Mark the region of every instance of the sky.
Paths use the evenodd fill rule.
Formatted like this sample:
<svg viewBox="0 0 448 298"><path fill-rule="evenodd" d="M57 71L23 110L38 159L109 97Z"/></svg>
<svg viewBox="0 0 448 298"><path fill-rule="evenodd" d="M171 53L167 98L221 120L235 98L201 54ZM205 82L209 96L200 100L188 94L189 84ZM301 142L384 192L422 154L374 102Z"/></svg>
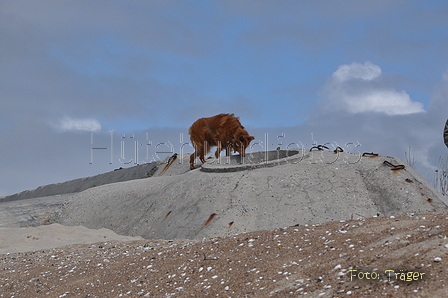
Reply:
<svg viewBox="0 0 448 298"><path fill-rule="evenodd" d="M223 113L234 113L255 139L248 151L273 150L277 147L309 149L313 144L326 144L331 148L339 146L352 153L372 152L415 161L414 168L433 184L435 172L447 157L448 149L443 143L442 131L448 116L448 7L447 1L382 0L370 1L348 0L335 1L255 0L178 1L166 0L143 1L85 0L49 1L0 0L0 197L40 186L84 177L165 158L170 152L192 153L187 130L196 119Z"/></svg>

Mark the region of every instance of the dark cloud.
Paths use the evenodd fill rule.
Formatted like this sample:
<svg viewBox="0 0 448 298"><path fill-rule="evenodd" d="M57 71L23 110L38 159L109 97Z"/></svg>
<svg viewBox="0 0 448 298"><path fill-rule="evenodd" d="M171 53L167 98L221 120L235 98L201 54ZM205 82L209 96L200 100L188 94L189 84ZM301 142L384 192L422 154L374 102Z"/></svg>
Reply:
<svg viewBox="0 0 448 298"><path fill-rule="evenodd" d="M123 166L119 159L121 141L125 141L130 155L138 138L142 163L146 158L146 135L153 142L170 142L179 147L181 135L188 143L188 128L196 119L222 113L235 113L256 139L256 149L265 146L267 132L269 148L275 149L280 142L308 145L326 142L401 157L410 145L422 171L428 173L446 150L440 140L440 132L447 117L448 84L439 75L447 70L448 60L445 50L448 44L446 16L448 5L413 1L328 2L270 1L221 1L204 3L171 1L38 1L6 0L0 2L0 119L1 151L0 194L7 194L42 185L95 174ZM114 131L114 163L109 165L110 156L99 150L94 152L95 162L89 165L91 151L90 136L91 131L99 145L110 148L110 131Z"/></svg>
<svg viewBox="0 0 448 298"><path fill-rule="evenodd" d="M219 18L207 13L203 7L198 10L191 6L183 4L174 7L164 2L154 2L143 4L130 2L125 5L119 2L97 3L83 1L77 2L56 3L52 1L22 5L21 1L4 1L0 23L2 39L8 46L2 48L1 56L2 72L2 100L10 100L9 107L18 113L28 109L53 118L58 118L66 114L81 117L96 117L104 119L137 117L151 124L161 124L170 114L164 104L179 98L174 89L188 89L187 85L167 85L153 74L174 71L158 55L173 54L191 56L203 55L219 45L219 40L214 32L215 25ZM181 105L169 104L170 110L183 109ZM189 99L193 104L195 99Z"/></svg>

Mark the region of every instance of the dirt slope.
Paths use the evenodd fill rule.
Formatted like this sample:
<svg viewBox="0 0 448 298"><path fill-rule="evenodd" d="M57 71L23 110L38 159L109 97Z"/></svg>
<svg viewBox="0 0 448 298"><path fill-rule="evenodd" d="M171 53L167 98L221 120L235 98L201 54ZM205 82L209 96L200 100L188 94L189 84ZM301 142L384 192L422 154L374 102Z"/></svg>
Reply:
<svg viewBox="0 0 448 298"><path fill-rule="evenodd" d="M436 212L392 218L380 217L295 227L247 233L225 238L215 238L202 241L194 240L144 240L129 242L103 242L92 245L74 245L56 249L33 252L0 255L0 297L213 297L341 297L448 297L448 212ZM368 273L376 279L367 280L367 275L358 272ZM393 270L396 274L385 274L385 270Z"/></svg>

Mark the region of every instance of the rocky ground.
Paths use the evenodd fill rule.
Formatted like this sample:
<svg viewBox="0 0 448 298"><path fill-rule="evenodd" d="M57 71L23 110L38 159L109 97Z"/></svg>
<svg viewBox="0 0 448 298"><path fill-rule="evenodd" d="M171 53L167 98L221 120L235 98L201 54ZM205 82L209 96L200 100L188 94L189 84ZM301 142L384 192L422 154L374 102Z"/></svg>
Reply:
<svg viewBox="0 0 448 298"><path fill-rule="evenodd" d="M448 297L448 211L387 218L379 217L353 220L254 232L223 238L216 238L199 241L190 240L158 241L143 240L128 242L102 242L91 245L72 245L54 249L30 252L0 255L0 297L231 297Z"/></svg>

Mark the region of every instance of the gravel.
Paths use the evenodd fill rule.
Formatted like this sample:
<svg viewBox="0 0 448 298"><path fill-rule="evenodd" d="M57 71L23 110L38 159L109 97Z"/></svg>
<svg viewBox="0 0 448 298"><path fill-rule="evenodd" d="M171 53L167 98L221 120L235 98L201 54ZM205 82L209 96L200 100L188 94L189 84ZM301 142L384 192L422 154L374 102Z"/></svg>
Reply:
<svg viewBox="0 0 448 298"><path fill-rule="evenodd" d="M448 267L446 262L448 255L448 211L404 216L367 218L252 232L221 238L211 238L200 240L142 240L126 242L110 241L86 245L74 245L38 251L0 255L0 297L213 297L343 297L347 296L362 297L396 296L401 297L443 297L448 291Z"/></svg>

